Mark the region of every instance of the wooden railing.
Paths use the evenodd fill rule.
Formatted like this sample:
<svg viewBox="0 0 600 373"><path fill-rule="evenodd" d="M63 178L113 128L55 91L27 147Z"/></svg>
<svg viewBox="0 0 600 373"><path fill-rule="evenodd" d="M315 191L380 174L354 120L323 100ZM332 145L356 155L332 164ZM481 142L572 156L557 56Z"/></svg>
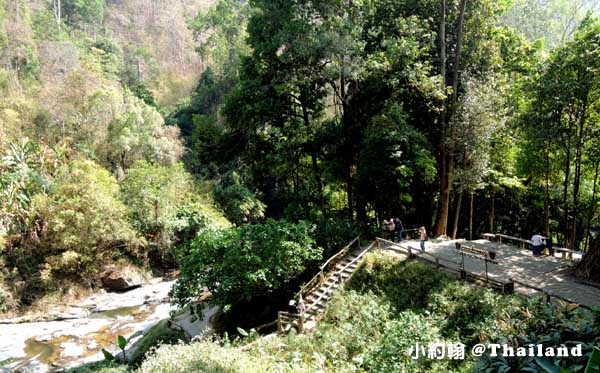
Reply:
<svg viewBox="0 0 600 373"><path fill-rule="evenodd" d="M516 242L518 247L522 249L525 249L527 245L531 245L534 243L530 240L521 238L500 233L493 234L491 233L484 233L483 235L484 239L495 240L500 243L502 243L503 238L505 241ZM550 251L549 255L554 257L554 252L560 252L563 259L566 258L573 259L573 254L578 252L577 251L557 246L553 246L550 248L548 248ZM583 257L584 253L578 253Z"/></svg>
<svg viewBox="0 0 600 373"><path fill-rule="evenodd" d="M329 269L329 268L334 266L347 255L355 243L360 247L360 236L357 236L339 251L328 259L328 260L319 267L318 273L314 276L305 284L301 287L299 291L295 294L294 299L306 298L306 296L316 289L322 286L325 281L325 275ZM297 324L299 331L303 331L304 317L303 315L289 312L279 311L277 320L274 321L277 323L278 332L282 333L284 324ZM317 303L316 302L303 312L307 312ZM317 299L320 300L323 294Z"/></svg>
<svg viewBox="0 0 600 373"><path fill-rule="evenodd" d="M279 333L283 332L284 325L291 325L297 323L299 331L303 331L303 317L299 314L292 313L283 311L279 311L277 321L276 319L277 325L277 329Z"/></svg>
<svg viewBox="0 0 600 373"><path fill-rule="evenodd" d="M297 300L300 296L304 296L310 293L316 288L320 287L325 280L325 274L331 266L333 266L339 262L342 258L346 256L352 247L356 243L360 248L360 238L361 237L357 236L349 243L343 248L335 254L328 259L325 263L320 266L319 271L315 276L304 285L300 289L296 294L295 297Z"/></svg>
<svg viewBox="0 0 600 373"><path fill-rule="evenodd" d="M483 277L474 272L465 270L463 263L435 255L429 252L424 252L420 250L384 239L380 238L376 238L377 246L380 250L382 243L387 244L387 249L398 250L407 254L409 258L413 258L433 264L438 268L443 268L458 274L462 279L473 279L479 281L483 281L487 284L500 288L504 292L511 292L515 286L510 279L506 281L495 279L490 279L487 275Z"/></svg>
<svg viewBox="0 0 600 373"><path fill-rule="evenodd" d="M543 294L544 300L548 303L550 303L552 298L565 302L578 304L578 306L583 308L590 309L590 307L559 295L555 294L551 291L540 288L530 284L519 281L514 279L509 279L514 283L522 287L532 289L539 292Z"/></svg>
<svg viewBox="0 0 600 373"><path fill-rule="evenodd" d="M339 269L336 273L339 279L339 285L344 285L345 283L342 277L342 272L346 269L351 265L357 262L363 258L365 254L371 250L376 242L373 242L365 249L355 258L345 266ZM316 308L318 304L325 296L327 294L326 291L330 290L334 286L334 282L330 286L326 287L323 291L317 298L313 300L311 305L306 309L306 312L310 311L312 308Z"/></svg>

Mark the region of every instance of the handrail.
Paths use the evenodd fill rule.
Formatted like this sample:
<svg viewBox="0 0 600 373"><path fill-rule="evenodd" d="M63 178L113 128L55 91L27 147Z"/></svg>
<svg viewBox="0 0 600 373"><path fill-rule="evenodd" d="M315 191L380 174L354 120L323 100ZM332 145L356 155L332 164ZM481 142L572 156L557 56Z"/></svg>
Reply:
<svg viewBox="0 0 600 373"><path fill-rule="evenodd" d="M351 265L360 259L370 250L371 250L375 243L376 242L372 242L371 244L356 257L345 266L339 270L337 271L339 275L340 274Z"/></svg>
<svg viewBox="0 0 600 373"><path fill-rule="evenodd" d="M546 302L550 302L550 298L556 298L556 299L570 303L574 303L583 308L590 309L590 307L584 304L581 304L577 302L559 295L555 294L551 291L540 288L533 285L516 280L513 278L509 278L509 282L510 281L523 287L529 288L540 292L546 296Z"/></svg>
<svg viewBox="0 0 600 373"><path fill-rule="evenodd" d="M369 250L371 250L375 243L376 242L373 242L355 258L345 266L336 272L336 273L340 277L342 272L352 264L363 257ZM326 292L324 291L318 296L306 310L305 312L307 312L317 305L321 299L325 296ZM334 283L330 284L332 285L327 286L326 290L330 290ZM341 285L341 280L340 283Z"/></svg>
<svg viewBox="0 0 600 373"><path fill-rule="evenodd" d="M320 266L319 271L315 276L304 285L300 289L295 295L294 298L297 298L301 295L305 294L310 291L313 287L321 285L324 278L324 271L334 259L338 259L343 256L346 255L352 245L359 240L360 236L357 236L339 251L328 259L324 264Z"/></svg>
<svg viewBox="0 0 600 373"><path fill-rule="evenodd" d="M349 243L337 253L335 254L326 261L320 268L322 270L324 270L330 263L330 262L338 256L344 256L339 254L341 254L347 252L353 243L354 244L359 238L359 236L357 236Z"/></svg>

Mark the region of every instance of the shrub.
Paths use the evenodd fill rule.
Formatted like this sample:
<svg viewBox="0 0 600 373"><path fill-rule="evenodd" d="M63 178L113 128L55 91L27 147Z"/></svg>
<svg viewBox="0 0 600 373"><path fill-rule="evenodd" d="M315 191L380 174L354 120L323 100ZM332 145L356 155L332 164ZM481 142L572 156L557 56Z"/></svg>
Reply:
<svg viewBox="0 0 600 373"><path fill-rule="evenodd" d="M261 220L264 216L266 205L258 199L252 191L242 184L240 175L234 171L230 171L223 179L220 184L215 185L214 190L215 200L219 203L229 220L238 226L247 223L252 223Z"/></svg>
<svg viewBox="0 0 600 373"><path fill-rule="evenodd" d="M349 284L350 288L363 292L371 290L388 300L399 312L408 308L415 309L421 309L426 306L430 295L451 281L449 276L426 265L415 261L401 261L397 258L382 254L372 254L368 255L361 265L354 274Z"/></svg>
<svg viewBox="0 0 600 373"><path fill-rule="evenodd" d="M371 353L369 353L365 360L365 366L367 371L372 372L402 372L409 371L413 372L420 371L427 372L432 371L432 366L435 361L423 357L413 360L408 353L410 349L418 344L422 346L426 346L430 343L437 342L443 342L439 335L438 329L426 316L408 310L399 314L397 318L389 322L385 326L385 333Z"/></svg>
<svg viewBox="0 0 600 373"><path fill-rule="evenodd" d="M594 347L599 343L600 327L599 310L590 311L577 308L576 305L563 303L557 306L545 303L542 299L527 300L527 302L513 313L506 313L497 320L498 333L490 337L490 343L506 344L513 347L524 346L531 344L541 344L546 347L556 347L564 344L569 348L581 343L583 357L558 357L545 359L547 365L554 366L554 370L560 371L559 367L569 372L583 371ZM492 357L485 355L478 360L477 371L521 371L540 372L549 371L542 367L543 361L532 357Z"/></svg>
<svg viewBox="0 0 600 373"><path fill-rule="evenodd" d="M163 166L141 161L127 171L126 176L121 185L121 196L129 211L129 218L133 226L144 235L149 243L150 254L161 264L168 264L173 263L175 259L173 249L176 244L185 244L185 240L192 239L199 230L209 227L219 227L228 226L227 221L212 208L210 200L200 197L197 193L192 177L184 170L183 165L179 163L171 166Z"/></svg>
<svg viewBox="0 0 600 373"><path fill-rule="evenodd" d="M97 264L117 253L116 248L136 248L140 243L133 229L126 219L126 208L118 198L118 184L110 173L91 161L74 161L60 171L56 178L52 192L48 195L37 194L32 201L32 215L35 221L31 226L34 231L30 233L34 241L39 241L40 254L46 256L46 274L59 273L75 275L80 278L85 278L93 270L98 268Z"/></svg>
<svg viewBox="0 0 600 373"><path fill-rule="evenodd" d="M521 302L515 297L500 295L489 289L484 289L457 282L450 282L440 291L432 294L428 307L432 314L438 315L437 321L443 336L455 340L459 340L468 345L474 344L487 337L487 333L490 333L495 320L508 313L514 313Z"/></svg>
<svg viewBox="0 0 600 373"><path fill-rule="evenodd" d="M198 235L187 249L183 250L180 255L181 275L174 288L174 294L179 305L183 306L194 301L207 287L213 294L211 301L215 304L227 307L241 300L249 300L254 297L264 295L279 289L305 270L307 262L321 258L322 249L317 247L313 238L314 227L304 222L295 224L284 221L277 221L269 219L263 224L245 225L240 227L218 230L205 230Z"/></svg>

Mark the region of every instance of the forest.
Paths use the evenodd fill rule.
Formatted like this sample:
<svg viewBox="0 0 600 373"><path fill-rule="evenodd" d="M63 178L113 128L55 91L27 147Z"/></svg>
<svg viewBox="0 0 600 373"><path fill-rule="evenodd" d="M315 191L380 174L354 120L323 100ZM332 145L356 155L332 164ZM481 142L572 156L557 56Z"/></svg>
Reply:
<svg viewBox="0 0 600 373"><path fill-rule="evenodd" d="M378 237L384 219L400 217L406 230L424 226L432 239L474 239L497 232L527 239L537 233L551 238L556 245L585 254L576 274L587 281L600 281L600 69L600 3L594 0L182 0L0 0L0 314L9 317L43 309L63 297L89 293L100 286L100 276L107 268L134 266L156 276L174 273L179 276L171 294L178 307L190 306L209 289L211 303L225 309L228 329L249 328L269 318L324 261L355 237ZM375 359L360 368L386 362Z"/></svg>

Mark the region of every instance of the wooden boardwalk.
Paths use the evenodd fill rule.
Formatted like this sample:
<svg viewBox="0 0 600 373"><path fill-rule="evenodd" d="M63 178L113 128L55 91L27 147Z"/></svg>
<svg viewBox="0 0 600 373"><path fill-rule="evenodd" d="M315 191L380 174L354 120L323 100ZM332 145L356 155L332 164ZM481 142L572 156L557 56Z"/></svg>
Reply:
<svg viewBox="0 0 600 373"><path fill-rule="evenodd" d="M279 332L285 332L293 327L300 331L310 331L315 327L322 316L329 301L337 289L344 286L363 260L368 252L374 250L382 250L396 252L408 258L415 258L475 280L486 282L490 285L505 291L514 291L527 296L542 295L549 301L556 299L579 304L587 308L600 307L600 288L581 283L570 275L568 269L575 262L553 256L533 257L531 251L508 244L483 239L474 241L456 240L434 240L426 242L426 252L421 252L418 240L407 240L397 243L378 238L368 245L361 246L358 237L322 265L319 272L297 294L295 299L303 299L305 305L304 312L279 312L277 323ZM457 242L495 252L495 264L489 264L486 274L485 263L472 256L463 257L456 247Z"/></svg>
<svg viewBox="0 0 600 373"><path fill-rule="evenodd" d="M544 293L549 296L585 306L589 308L600 306L600 289L580 282L569 274L569 267L575 264L575 261L561 258L548 256L534 257L530 250L520 248L511 244L495 242L483 239L471 241L460 240L438 241L434 240L426 242L426 253L423 258L430 261L433 257L437 258L441 263L450 267L457 268L452 264L461 261L460 255L455 249L455 242L461 242L476 245L496 252L498 265L489 265L489 277L501 281L511 280L515 281L515 291L525 295L540 295ZM481 261L465 258L465 267L469 272L484 275L484 267ZM419 241L404 241L402 246L411 248L415 252L420 253ZM391 245L388 249L394 249Z"/></svg>

